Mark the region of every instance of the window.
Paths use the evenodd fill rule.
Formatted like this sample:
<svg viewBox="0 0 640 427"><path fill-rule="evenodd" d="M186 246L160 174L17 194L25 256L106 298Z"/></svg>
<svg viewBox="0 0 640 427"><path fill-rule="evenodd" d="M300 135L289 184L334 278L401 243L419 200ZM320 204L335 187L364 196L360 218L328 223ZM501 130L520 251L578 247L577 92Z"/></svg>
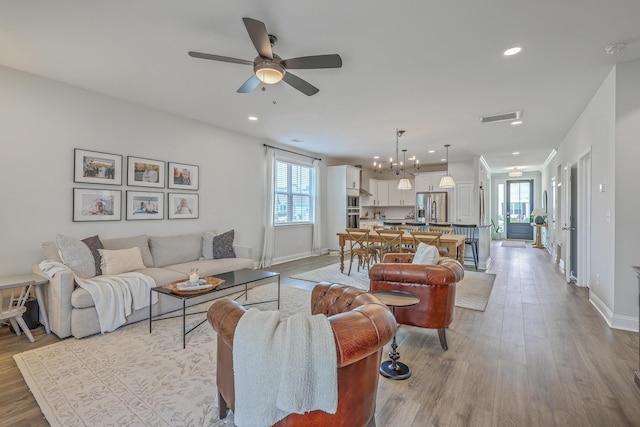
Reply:
<svg viewBox="0 0 640 427"><path fill-rule="evenodd" d="M275 175L275 183L274 224L307 223L312 223L314 218L313 211L313 202L312 179L313 171L311 167L301 165L284 161L276 160Z"/></svg>

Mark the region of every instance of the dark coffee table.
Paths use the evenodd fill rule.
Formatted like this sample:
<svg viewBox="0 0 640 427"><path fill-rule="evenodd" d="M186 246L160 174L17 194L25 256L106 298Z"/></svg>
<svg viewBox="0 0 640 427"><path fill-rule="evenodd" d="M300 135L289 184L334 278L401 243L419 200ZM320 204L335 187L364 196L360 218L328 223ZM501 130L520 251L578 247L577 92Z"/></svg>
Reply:
<svg viewBox="0 0 640 427"><path fill-rule="evenodd" d="M183 349L186 348L186 335L207 321L206 318L190 329L186 331L187 301L194 298L200 298L204 296L212 297L203 301L199 301L196 305L208 301L212 301L226 296L229 294L219 295L225 290L232 288L239 288L237 292L243 292L234 299L237 300L243 296L247 299L249 288L248 284L263 280L278 277L277 296L275 299L266 300L244 305L247 306L272 302L277 302L277 308L280 308L280 273L245 268L213 276L211 276L225 281L213 289L205 290L188 294L175 294L163 286L158 286L150 289L150 296L155 292L182 300L183 338ZM173 316L159 315L154 317L152 314L152 305L150 303L149 332L152 333L152 320L163 320L181 316L178 315ZM198 311L200 312L189 313L189 315L206 313L206 311Z"/></svg>

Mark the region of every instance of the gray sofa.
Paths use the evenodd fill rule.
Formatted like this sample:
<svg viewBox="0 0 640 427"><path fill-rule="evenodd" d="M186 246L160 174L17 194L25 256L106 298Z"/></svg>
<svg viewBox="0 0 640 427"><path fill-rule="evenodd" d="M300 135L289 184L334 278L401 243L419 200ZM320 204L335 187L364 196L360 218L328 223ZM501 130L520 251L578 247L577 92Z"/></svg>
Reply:
<svg viewBox="0 0 640 427"><path fill-rule="evenodd" d="M144 235L114 239L106 239L101 241L104 249L115 250L139 247L145 268L134 271L153 277L158 287L177 280L187 279L191 268L198 268L201 277L214 275L245 268L255 268L256 264L252 258L252 248L234 245L235 258L209 259L213 257L210 248L215 231L201 233L166 236L148 236ZM100 329L97 312L92 298L87 291L76 285L73 273L67 270L55 274L46 288L48 314L51 330L60 338L72 336L80 338L99 333ZM161 295L158 299L158 303L153 305L153 315L162 314L182 308L181 300ZM55 242L46 242L42 245L45 252L45 259L61 262L59 249ZM133 311L127 318L127 324L149 318L149 307ZM36 263L34 272L45 275ZM87 263L96 261L92 258L86 260Z"/></svg>

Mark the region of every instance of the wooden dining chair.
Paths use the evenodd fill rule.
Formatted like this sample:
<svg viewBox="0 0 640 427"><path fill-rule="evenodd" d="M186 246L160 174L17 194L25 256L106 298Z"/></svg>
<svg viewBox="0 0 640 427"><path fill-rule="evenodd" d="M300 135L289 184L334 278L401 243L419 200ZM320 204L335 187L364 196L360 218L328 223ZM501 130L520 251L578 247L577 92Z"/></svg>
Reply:
<svg viewBox="0 0 640 427"><path fill-rule="evenodd" d="M350 252L350 260L348 274L349 276L350 274L354 257L357 257L358 264L357 271L359 271L361 264L364 268L365 264L368 271L372 258L377 260L377 255L375 251L371 250L369 238L370 230L361 228L347 228L346 231L349 236Z"/></svg>
<svg viewBox="0 0 640 427"><path fill-rule="evenodd" d="M378 235L380 239L380 245L381 245L379 257L380 261L384 258L384 254L391 252L396 252L403 253L402 238L403 234L404 236L404 231L398 230L374 230Z"/></svg>
<svg viewBox="0 0 640 427"><path fill-rule="evenodd" d="M419 243L423 243L437 247L441 257L449 257L449 252L447 248L441 246L440 238L443 233L432 231L426 231L422 232L419 231L415 232L410 232L414 240L414 247L418 247Z"/></svg>
<svg viewBox="0 0 640 427"><path fill-rule="evenodd" d="M454 230L454 228L453 227L433 226L429 226L428 229L428 231L439 232L443 234L453 234Z"/></svg>
<svg viewBox="0 0 640 427"><path fill-rule="evenodd" d="M408 233L415 231L420 231L421 227L414 225L405 225L407 224L400 226L396 227L401 231ZM406 252L411 253L415 253L417 246L417 245L413 243L408 243L410 244L403 244L403 251Z"/></svg>

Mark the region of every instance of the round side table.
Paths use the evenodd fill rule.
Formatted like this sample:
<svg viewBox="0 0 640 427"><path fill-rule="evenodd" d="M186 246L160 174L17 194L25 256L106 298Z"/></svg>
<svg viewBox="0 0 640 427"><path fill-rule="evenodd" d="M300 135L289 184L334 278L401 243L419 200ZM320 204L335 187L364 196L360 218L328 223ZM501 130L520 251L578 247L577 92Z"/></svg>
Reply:
<svg viewBox="0 0 640 427"><path fill-rule="evenodd" d="M389 353L390 360L382 362L380 368L380 374L387 378L395 380L403 380L411 377L411 369L405 364L398 361L400 354L397 350L396 334L394 334L391 347L392 349ZM395 318L395 307L408 307L418 304L420 300L419 297L409 292L397 290L384 290L372 292L384 305L390 306Z"/></svg>

